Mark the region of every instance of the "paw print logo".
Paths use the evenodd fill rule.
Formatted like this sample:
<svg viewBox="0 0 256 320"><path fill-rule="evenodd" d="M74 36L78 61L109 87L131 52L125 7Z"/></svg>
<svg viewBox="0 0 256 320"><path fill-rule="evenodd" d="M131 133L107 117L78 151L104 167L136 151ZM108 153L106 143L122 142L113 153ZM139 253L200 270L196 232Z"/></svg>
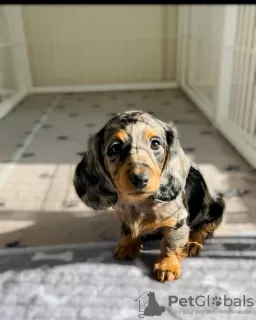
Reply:
<svg viewBox="0 0 256 320"><path fill-rule="evenodd" d="M212 304L218 307L222 304L221 297L216 296L212 298Z"/></svg>

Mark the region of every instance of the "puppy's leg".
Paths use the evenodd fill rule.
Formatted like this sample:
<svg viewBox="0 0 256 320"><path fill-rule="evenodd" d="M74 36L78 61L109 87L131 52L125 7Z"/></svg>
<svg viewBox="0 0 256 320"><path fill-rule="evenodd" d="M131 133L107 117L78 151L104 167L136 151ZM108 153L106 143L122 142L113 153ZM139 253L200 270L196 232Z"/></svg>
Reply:
<svg viewBox="0 0 256 320"><path fill-rule="evenodd" d="M136 238L134 239L130 236L132 235L125 235L120 241L115 248L115 257L121 260L125 260L132 259L136 258L139 254L141 250L141 243L140 239Z"/></svg>
<svg viewBox="0 0 256 320"><path fill-rule="evenodd" d="M212 236L214 231L220 224L222 220L222 217L218 218L218 219L208 223L204 223L203 225L196 229L191 231L189 239L189 243L188 256L198 256L203 246L203 242L207 237Z"/></svg>
<svg viewBox="0 0 256 320"><path fill-rule="evenodd" d="M207 237L211 237L216 229L220 224L222 221L223 213L225 208L225 204L224 200L220 197L218 197L218 198L212 201L209 207L208 214L207 213L208 218L207 221L202 221L202 223L197 227L193 230L191 231L190 236L189 246L188 253L189 256L198 256L203 246L203 242Z"/></svg>
<svg viewBox="0 0 256 320"><path fill-rule="evenodd" d="M180 225L176 229L168 228L164 228L164 236L162 240L161 247L161 253L155 262L153 271L154 271L157 280L161 281L161 282L174 280L180 276L181 272L181 268L180 264L183 257L187 256L187 245L189 237L189 228L184 220L182 220L182 223L177 223Z"/></svg>
<svg viewBox="0 0 256 320"><path fill-rule="evenodd" d="M139 254L141 250L142 246L141 245L141 240L138 238L132 238L131 231L123 222L122 224L122 238L116 246L114 251L116 258L120 259L121 260L127 260L136 258Z"/></svg>

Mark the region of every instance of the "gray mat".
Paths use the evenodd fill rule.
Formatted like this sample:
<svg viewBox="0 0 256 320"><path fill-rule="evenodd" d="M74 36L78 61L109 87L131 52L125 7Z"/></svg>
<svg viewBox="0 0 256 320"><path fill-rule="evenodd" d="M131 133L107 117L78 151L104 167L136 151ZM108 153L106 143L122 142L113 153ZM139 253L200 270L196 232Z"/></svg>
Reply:
<svg viewBox="0 0 256 320"><path fill-rule="evenodd" d="M154 319L256 319L256 262L255 258L256 238L224 238L209 239L200 258L185 258L182 263L182 274L181 278L170 283L158 283L151 275L152 264L158 253L157 242L146 242L140 257L133 261L121 262L114 259L112 255L114 243L100 243L84 245L63 246L44 248L18 248L0 250L0 320L21 320L94 319L118 320L127 319L132 320L141 318ZM248 303L247 298L253 306L243 305Z"/></svg>

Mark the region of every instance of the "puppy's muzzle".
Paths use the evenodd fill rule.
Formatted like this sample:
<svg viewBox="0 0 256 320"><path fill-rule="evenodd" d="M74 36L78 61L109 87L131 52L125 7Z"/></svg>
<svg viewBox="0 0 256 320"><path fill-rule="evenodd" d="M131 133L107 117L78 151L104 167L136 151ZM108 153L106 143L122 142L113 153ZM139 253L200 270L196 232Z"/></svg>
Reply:
<svg viewBox="0 0 256 320"><path fill-rule="evenodd" d="M148 173L134 174L134 173L130 175L130 180L133 185L136 189L140 189L140 190L144 189L147 185L149 181L149 177Z"/></svg>

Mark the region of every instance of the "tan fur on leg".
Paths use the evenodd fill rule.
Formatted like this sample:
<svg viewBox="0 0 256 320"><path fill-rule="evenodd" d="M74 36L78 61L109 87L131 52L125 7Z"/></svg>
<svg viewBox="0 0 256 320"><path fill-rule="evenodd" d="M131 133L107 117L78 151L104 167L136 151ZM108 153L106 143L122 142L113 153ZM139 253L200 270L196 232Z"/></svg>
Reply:
<svg viewBox="0 0 256 320"><path fill-rule="evenodd" d="M127 260L136 258L139 254L142 248L140 239L135 238L134 240L131 235L127 235L126 237L125 235L117 245L115 249L115 257L121 260Z"/></svg>
<svg viewBox="0 0 256 320"><path fill-rule="evenodd" d="M188 256L193 257L193 256L197 256L201 253L200 252L203 247L203 242L208 236L212 236L214 234L213 233L220 223L219 219L215 221L207 224L203 224L202 227L197 230L192 230L190 234Z"/></svg>

